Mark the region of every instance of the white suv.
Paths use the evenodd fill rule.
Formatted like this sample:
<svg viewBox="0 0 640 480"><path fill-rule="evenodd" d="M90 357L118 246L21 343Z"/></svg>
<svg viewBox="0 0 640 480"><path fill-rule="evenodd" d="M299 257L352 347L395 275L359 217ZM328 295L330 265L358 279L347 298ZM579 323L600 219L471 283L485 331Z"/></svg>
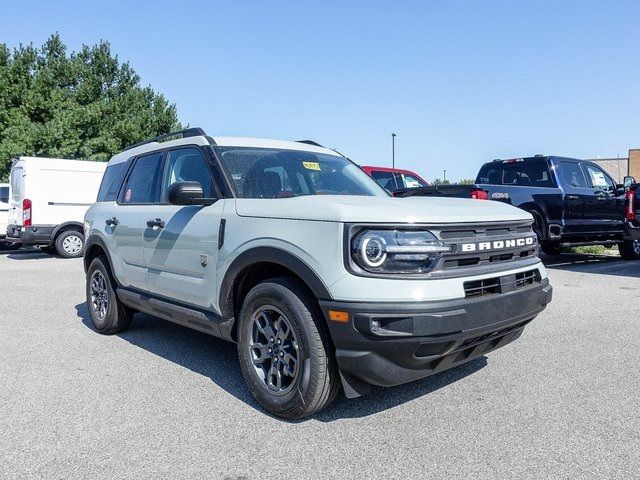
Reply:
<svg viewBox="0 0 640 480"><path fill-rule="evenodd" d="M371 386L391 386L418 379L474 359L519 337L525 325L543 310L552 297L545 269L537 256L537 245L529 213L501 203L459 199L393 198L348 158L310 141L292 142L247 138L210 137L196 128L166 135L131 147L110 159L97 201L86 214L86 294L91 319L97 331L111 335L127 328L135 311L145 312L237 343L242 372L256 400L273 414L291 418L310 415L330 403L342 385L348 397L367 393Z"/></svg>

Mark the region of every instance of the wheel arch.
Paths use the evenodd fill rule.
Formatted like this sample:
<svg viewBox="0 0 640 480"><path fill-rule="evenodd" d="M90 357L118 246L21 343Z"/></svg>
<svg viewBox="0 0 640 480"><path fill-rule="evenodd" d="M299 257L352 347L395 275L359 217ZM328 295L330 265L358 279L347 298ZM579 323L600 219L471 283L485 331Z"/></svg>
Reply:
<svg viewBox="0 0 640 480"><path fill-rule="evenodd" d="M84 227L81 222L73 221L68 221L70 222L65 222L56 226L51 235L51 241L53 245L59 235L65 231L72 230L77 231L84 235Z"/></svg>
<svg viewBox="0 0 640 480"><path fill-rule="evenodd" d="M107 257L112 274L113 274L113 263L108 248L107 248L104 240L97 234L90 234L88 238L85 241L85 249L83 261L84 271L87 272L92 261L98 256L103 255ZM114 274L114 279L117 281Z"/></svg>
<svg viewBox="0 0 640 480"><path fill-rule="evenodd" d="M242 253L235 258L227 270L221 283L219 295L219 307L223 318L229 320L229 335L235 339L236 320L244 297L253 286L267 279L285 276L297 279L305 290L313 296L315 301L319 299L332 299L329 290L316 272L296 255L281 249L273 247L254 247Z"/></svg>

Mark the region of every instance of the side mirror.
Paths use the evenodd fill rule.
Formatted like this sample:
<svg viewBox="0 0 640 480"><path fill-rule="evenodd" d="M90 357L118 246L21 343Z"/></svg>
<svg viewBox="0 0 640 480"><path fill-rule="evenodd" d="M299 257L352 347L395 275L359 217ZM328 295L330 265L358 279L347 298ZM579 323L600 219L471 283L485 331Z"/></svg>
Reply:
<svg viewBox="0 0 640 480"><path fill-rule="evenodd" d="M204 198L204 194L202 186L199 182L186 181L171 183L168 192L168 200L171 205L180 205L184 206L189 205L211 205L218 199L212 198Z"/></svg>
<svg viewBox="0 0 640 480"><path fill-rule="evenodd" d="M625 189L630 187L631 185L636 183L636 181L634 177L632 176L625 176L623 180L623 184Z"/></svg>

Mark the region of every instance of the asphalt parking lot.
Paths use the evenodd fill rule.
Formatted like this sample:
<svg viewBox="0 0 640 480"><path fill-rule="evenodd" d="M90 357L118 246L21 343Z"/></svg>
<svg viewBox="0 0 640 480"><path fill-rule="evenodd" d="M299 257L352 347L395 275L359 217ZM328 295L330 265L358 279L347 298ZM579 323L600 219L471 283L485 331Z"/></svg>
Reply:
<svg viewBox="0 0 640 480"><path fill-rule="evenodd" d="M286 422L265 414L252 399L241 376L234 345L149 316L137 315L129 332L107 338L92 331L84 301L84 277L81 260L67 260L32 251L0 252L0 478L196 478L373 478L639 478L640 461L640 263L622 262L619 258L569 255L547 262L554 291L553 304L530 325L519 340L472 363L412 384L375 392L369 397L351 400L342 397L320 415L300 422Z"/></svg>

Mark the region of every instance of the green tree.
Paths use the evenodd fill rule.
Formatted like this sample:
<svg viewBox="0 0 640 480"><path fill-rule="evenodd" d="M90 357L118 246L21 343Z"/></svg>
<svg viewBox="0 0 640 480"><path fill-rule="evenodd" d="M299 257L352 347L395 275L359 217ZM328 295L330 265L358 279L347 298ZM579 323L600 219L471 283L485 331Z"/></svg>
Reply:
<svg viewBox="0 0 640 480"><path fill-rule="evenodd" d="M0 44L0 179L7 177L11 158L17 155L45 156L82 159L105 160L129 144L180 128L175 105L169 103L163 95L155 92L150 86L141 86L139 77L128 63L120 63L112 53L109 42L101 41L95 46L83 46L80 51L68 53L58 33L49 38L41 48L21 45L11 51L6 44Z"/></svg>
<svg viewBox="0 0 640 480"><path fill-rule="evenodd" d="M443 180L439 178L435 178L431 183L433 185L450 185L451 183L448 179Z"/></svg>
<svg viewBox="0 0 640 480"><path fill-rule="evenodd" d="M473 184L475 183L475 179L462 179L458 181L457 184L462 185L468 185Z"/></svg>

